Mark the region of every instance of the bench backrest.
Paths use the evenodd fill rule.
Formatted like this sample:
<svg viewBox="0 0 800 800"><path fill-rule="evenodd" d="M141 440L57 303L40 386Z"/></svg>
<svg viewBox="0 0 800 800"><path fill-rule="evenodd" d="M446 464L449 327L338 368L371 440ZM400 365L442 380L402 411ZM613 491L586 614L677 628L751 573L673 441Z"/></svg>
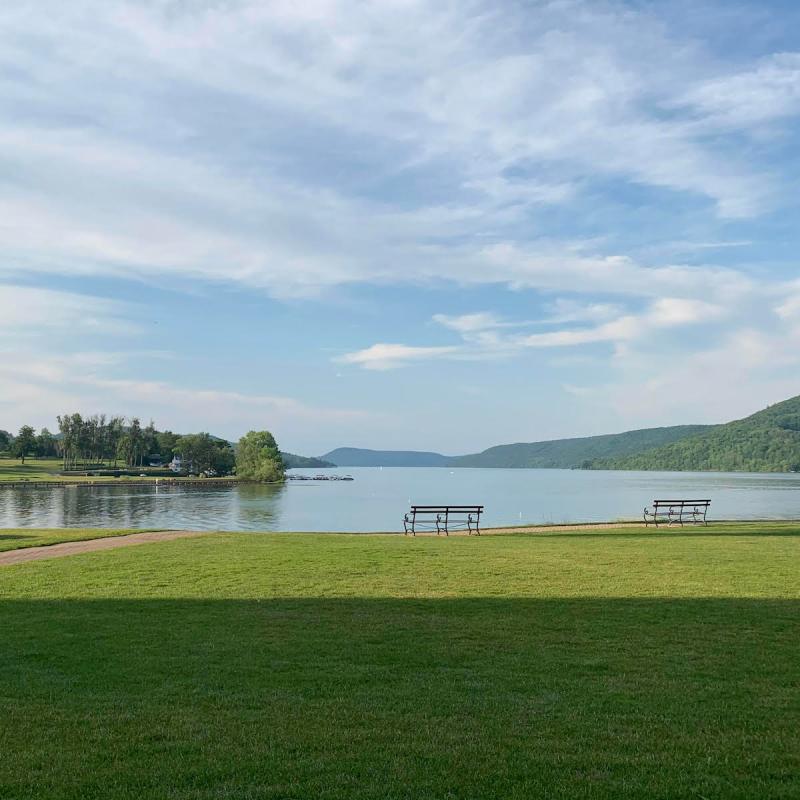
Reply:
<svg viewBox="0 0 800 800"><path fill-rule="evenodd" d="M701 500L654 500L653 504L654 508L672 506L709 506L711 502L710 498Z"/></svg>
<svg viewBox="0 0 800 800"><path fill-rule="evenodd" d="M411 514L483 514L483 506L411 506Z"/></svg>

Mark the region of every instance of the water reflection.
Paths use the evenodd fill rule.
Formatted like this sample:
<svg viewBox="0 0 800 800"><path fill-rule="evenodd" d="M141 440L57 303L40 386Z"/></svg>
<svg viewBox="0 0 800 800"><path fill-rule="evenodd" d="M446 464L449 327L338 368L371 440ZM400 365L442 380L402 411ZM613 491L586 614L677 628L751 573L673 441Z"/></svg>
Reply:
<svg viewBox="0 0 800 800"><path fill-rule="evenodd" d="M711 497L711 519L800 518L800 475L760 474L592 472L556 470L503 470L412 468L352 469L354 482L296 482L281 486L91 486L12 488L0 486L0 527L115 527L220 530L368 531L375 530L398 531L408 503L483 503L486 507L486 525L605 520L639 518L642 508L656 497Z"/></svg>
<svg viewBox="0 0 800 800"><path fill-rule="evenodd" d="M234 529L274 530L278 517L277 509L285 487L242 486L238 487L186 487L164 486L142 487L107 486L73 486L69 487L0 489L0 527L117 527L148 528L194 528L206 530Z"/></svg>

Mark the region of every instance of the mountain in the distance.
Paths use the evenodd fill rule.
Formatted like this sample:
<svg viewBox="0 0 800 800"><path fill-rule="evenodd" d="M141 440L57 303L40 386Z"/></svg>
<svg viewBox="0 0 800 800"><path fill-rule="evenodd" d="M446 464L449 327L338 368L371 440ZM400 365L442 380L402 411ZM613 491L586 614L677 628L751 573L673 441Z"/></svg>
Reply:
<svg viewBox="0 0 800 800"><path fill-rule="evenodd" d="M621 457L647 450L710 430L712 426L687 425L631 431L623 433L579 438L495 446L479 453L452 457L433 452L368 450L356 448L338 448L320 457L343 467L470 467L493 468L569 468L590 466L595 460Z"/></svg>
<svg viewBox="0 0 800 800"><path fill-rule="evenodd" d="M324 454L321 458L342 467L434 467L447 466L450 460L447 456L432 452L412 451L388 451L341 447Z"/></svg>
<svg viewBox="0 0 800 800"><path fill-rule="evenodd" d="M715 427L709 431L656 448L622 457L612 457L596 461L590 466L601 469L688 471L733 471L778 472L800 471L800 397L795 397L771 406L746 418Z"/></svg>
<svg viewBox="0 0 800 800"><path fill-rule="evenodd" d="M302 456L281 451L281 456L287 469L302 468L327 468L335 466L332 462L319 458Z"/></svg>
<svg viewBox="0 0 800 800"><path fill-rule="evenodd" d="M585 467L597 459L623 457L687 438L709 430L713 426L695 425L667 427L635 430L622 433L528 443L509 444L492 447L480 453L451 458L448 466L469 467L532 468L562 468Z"/></svg>

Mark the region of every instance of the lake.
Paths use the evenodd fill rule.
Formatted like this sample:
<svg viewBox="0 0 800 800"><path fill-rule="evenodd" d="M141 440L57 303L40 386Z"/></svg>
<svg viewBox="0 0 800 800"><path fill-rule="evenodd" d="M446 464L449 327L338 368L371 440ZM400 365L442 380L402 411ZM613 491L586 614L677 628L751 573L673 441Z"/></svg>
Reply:
<svg viewBox="0 0 800 800"><path fill-rule="evenodd" d="M710 519L800 518L800 474L678 473L505 469L391 468L342 468L325 472L353 475L354 481L318 481L290 482L283 486L161 486L157 487L81 486L42 488L0 488L0 527L114 527L257 531L402 531L402 517L410 504L464 503L485 505L485 526L616 520L641 518L642 508L655 498L712 498Z"/></svg>

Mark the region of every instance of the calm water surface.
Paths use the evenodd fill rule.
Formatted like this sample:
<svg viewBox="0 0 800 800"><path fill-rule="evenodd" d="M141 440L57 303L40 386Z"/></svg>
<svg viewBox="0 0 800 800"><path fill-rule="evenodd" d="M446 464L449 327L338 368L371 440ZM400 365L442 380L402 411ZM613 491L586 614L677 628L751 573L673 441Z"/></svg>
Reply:
<svg viewBox="0 0 800 800"><path fill-rule="evenodd" d="M710 519L800 518L800 474L606 472L595 471L412 468L351 468L326 471L354 476L354 482L291 482L281 487L244 485L231 487L106 487L0 488L0 527L119 527L267 531L402 531L402 517L409 504L461 503L482 504L486 507L485 525L612 520L640 517L642 508L655 498L712 498Z"/></svg>

